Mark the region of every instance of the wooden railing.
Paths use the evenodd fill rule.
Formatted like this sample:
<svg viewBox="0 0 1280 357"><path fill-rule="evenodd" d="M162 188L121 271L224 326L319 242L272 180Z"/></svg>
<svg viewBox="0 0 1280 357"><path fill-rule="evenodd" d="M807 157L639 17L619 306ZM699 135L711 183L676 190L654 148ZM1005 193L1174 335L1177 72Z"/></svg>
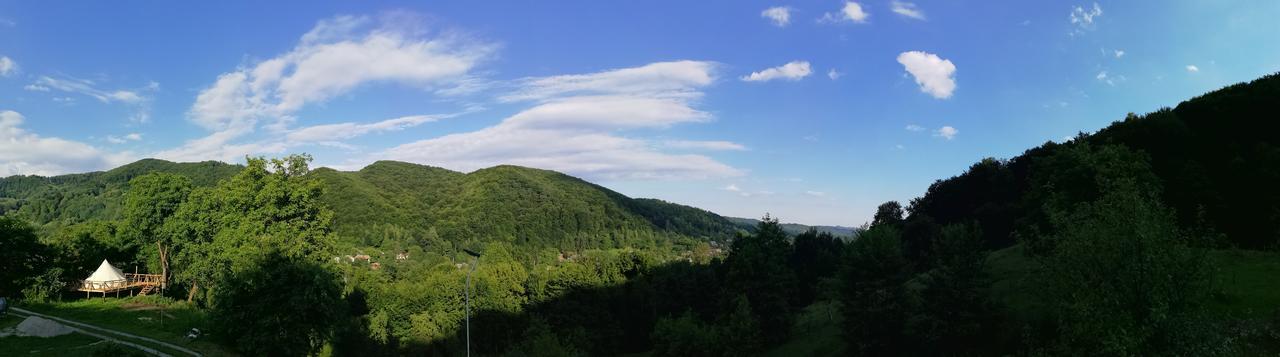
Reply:
<svg viewBox="0 0 1280 357"><path fill-rule="evenodd" d="M164 279L163 275L157 274L132 274L126 273L125 275L129 285L161 285L164 283Z"/></svg>
<svg viewBox="0 0 1280 357"><path fill-rule="evenodd" d="M99 282L93 282L82 280L78 291L108 292L129 289L137 287L152 286L161 286L165 283L163 275L157 274L139 274L125 273L125 280L119 280Z"/></svg>

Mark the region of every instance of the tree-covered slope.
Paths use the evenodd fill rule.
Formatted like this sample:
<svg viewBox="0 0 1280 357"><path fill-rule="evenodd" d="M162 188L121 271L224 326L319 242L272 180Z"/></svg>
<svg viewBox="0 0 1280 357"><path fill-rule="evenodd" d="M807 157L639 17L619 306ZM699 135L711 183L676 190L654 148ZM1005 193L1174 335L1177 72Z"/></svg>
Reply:
<svg viewBox="0 0 1280 357"><path fill-rule="evenodd" d="M498 166L465 174L435 167L392 161L378 161L358 171L346 172L321 167L308 174L320 180L325 188L324 202L336 212L334 227L342 243L352 246L383 246L397 242L427 246L449 242L448 246L497 240L543 248L575 249L668 244L670 237L720 239L732 236L739 228L722 217L708 211L651 199L633 199L608 189L558 172L513 166ZM195 186L209 186L238 172L244 167L215 162L183 163L146 159L107 171L46 177L34 176L14 176L0 179L0 214L15 215L47 228L57 228L96 219L111 220L119 218L122 201L130 179L154 171L188 176Z"/></svg>
<svg viewBox="0 0 1280 357"><path fill-rule="evenodd" d="M173 173L188 177L196 186L211 186L219 180L229 177L241 170L242 166L212 161L189 163L178 163L154 159L145 159L107 171L64 175L49 177L20 175L0 178L0 214L15 215L44 226L65 226L93 219L115 219L119 217L123 194L132 178L151 172Z"/></svg>
<svg viewBox="0 0 1280 357"><path fill-rule="evenodd" d="M1164 205L1173 209L1181 227L1225 234L1227 244L1249 248L1265 248L1280 244L1280 152L1280 86L1280 74L1272 74L1250 82L1232 85L1183 102L1171 109L1167 108L1143 115L1132 114L1093 134L1083 134L1068 143L1047 143L1007 160L986 159L973 165L966 173L931 184L925 195L912 201L909 209L913 217L943 225L957 223L975 222L980 224L989 248L1012 246L1018 237L1031 235L1047 219L1040 211L1047 201L1046 192L1059 192L1082 203L1096 195L1086 173L1070 161L1058 161L1055 154L1079 145L1118 146L1136 153L1149 163Z"/></svg>
<svg viewBox="0 0 1280 357"><path fill-rule="evenodd" d="M513 166L498 166L464 174L433 167L398 162L380 161L353 173L320 168L312 173L328 187L325 199L337 214L336 229L340 236L352 238L359 245L381 246L396 241L414 241L423 245L432 245L435 240L467 244L485 241L503 241L543 248L578 249L599 247L650 246L666 235L706 239L730 237L738 229L722 217L706 211L656 200L630 198L605 188L558 172Z"/></svg>

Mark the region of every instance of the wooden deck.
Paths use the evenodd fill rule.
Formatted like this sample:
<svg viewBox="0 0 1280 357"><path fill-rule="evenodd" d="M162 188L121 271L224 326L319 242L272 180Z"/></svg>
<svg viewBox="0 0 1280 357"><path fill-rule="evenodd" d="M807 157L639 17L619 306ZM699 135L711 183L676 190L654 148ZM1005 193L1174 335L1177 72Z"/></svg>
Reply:
<svg viewBox="0 0 1280 357"><path fill-rule="evenodd" d="M142 289L139 295L145 295L155 289L163 287L164 283L164 279L163 275L157 274L137 274L125 273L126 279L113 281L101 282L95 282L81 281L78 291L85 291L87 296L90 293L99 292L104 294L114 292L126 291L134 289Z"/></svg>

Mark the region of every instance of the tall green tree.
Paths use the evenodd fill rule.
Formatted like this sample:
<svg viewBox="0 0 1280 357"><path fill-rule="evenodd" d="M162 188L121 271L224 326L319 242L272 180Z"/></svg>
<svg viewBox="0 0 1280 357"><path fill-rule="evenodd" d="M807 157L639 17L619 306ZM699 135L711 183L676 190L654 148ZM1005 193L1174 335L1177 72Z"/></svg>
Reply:
<svg viewBox="0 0 1280 357"><path fill-rule="evenodd" d="M321 201L322 189L319 182L307 176L310 157L305 155L292 155L282 159L248 158L246 167L234 176L211 188L195 189L164 226L165 235L174 238L174 268L177 278L192 284L194 293L199 285L209 286L227 280L229 274L252 263L262 254L269 252L287 257L317 262L332 258L332 211Z"/></svg>
<svg viewBox="0 0 1280 357"><path fill-rule="evenodd" d="M906 322L910 316L913 302L910 294L904 284L910 277L910 266L903 254L898 230L890 225L878 225L862 233L846 250L842 274L843 290L841 299L845 334L850 354L875 356L908 354L915 345L910 345L905 332Z"/></svg>
<svg viewBox="0 0 1280 357"><path fill-rule="evenodd" d="M756 233L752 235L741 236L732 243L732 251L726 262L727 269L726 286L730 291L743 294L750 305L750 311L757 317L762 333L762 338L766 345L780 342L787 339L791 323L791 299L795 291L796 277L788 263L792 248L778 220L766 215L758 225Z"/></svg>
<svg viewBox="0 0 1280 357"><path fill-rule="evenodd" d="M346 314L346 305L342 298L343 288L336 275L317 263L301 257L290 257L274 251L265 254L232 272L214 290L210 314L215 334L246 355L277 356L300 356L316 354L333 335L334 327Z"/></svg>
<svg viewBox="0 0 1280 357"><path fill-rule="evenodd" d="M120 232L124 241L140 255L139 259L147 263L153 273L167 272L167 254L174 238L163 235L163 227L166 221L176 213L179 208L186 200L192 189L192 181L187 177L170 173L155 172L136 177L129 181L129 189L124 200Z"/></svg>
<svg viewBox="0 0 1280 357"><path fill-rule="evenodd" d="M20 292L37 273L48 268L42 266L47 261L48 253L45 246L39 242L33 228L25 222L12 217L0 216L0 297L17 297Z"/></svg>

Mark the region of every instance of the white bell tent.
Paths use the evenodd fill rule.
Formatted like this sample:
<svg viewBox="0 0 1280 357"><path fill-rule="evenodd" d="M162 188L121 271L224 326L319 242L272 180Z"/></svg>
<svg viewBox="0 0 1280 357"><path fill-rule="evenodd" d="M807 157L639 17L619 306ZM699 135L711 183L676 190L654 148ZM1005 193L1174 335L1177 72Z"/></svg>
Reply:
<svg viewBox="0 0 1280 357"><path fill-rule="evenodd" d="M127 286L127 280L124 274L117 268L111 265L105 258L96 271L84 280L82 289L94 291L106 291L123 288Z"/></svg>

